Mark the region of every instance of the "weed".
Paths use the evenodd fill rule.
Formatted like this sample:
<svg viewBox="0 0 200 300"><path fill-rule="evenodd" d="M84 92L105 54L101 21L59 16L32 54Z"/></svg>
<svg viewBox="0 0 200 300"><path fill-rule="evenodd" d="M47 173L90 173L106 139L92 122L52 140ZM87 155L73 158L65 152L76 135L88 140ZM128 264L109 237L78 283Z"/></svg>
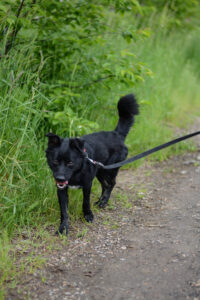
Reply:
<svg viewBox="0 0 200 300"><path fill-rule="evenodd" d="M110 217L108 216L107 216L103 219L102 224L105 225L110 225L111 221Z"/></svg>
<svg viewBox="0 0 200 300"><path fill-rule="evenodd" d="M88 228L86 227L84 228L80 231L77 233L77 238L82 238L87 234L88 230Z"/></svg>
<svg viewBox="0 0 200 300"><path fill-rule="evenodd" d="M130 209L132 206L131 202L129 202L128 195L123 192L123 195L122 193L118 193L116 196L116 198L119 204L123 207L127 209Z"/></svg>
<svg viewBox="0 0 200 300"><path fill-rule="evenodd" d="M120 227L118 223L116 223L112 225L111 228L111 229L115 230L113 229L118 229Z"/></svg>
<svg viewBox="0 0 200 300"><path fill-rule="evenodd" d="M0 299L3 299L3 296L5 292L5 283L12 283L12 286L15 285L16 268L15 265L15 257L11 251L12 248L9 242L8 236L7 236L6 232L3 232L2 239L1 241L0 239Z"/></svg>
<svg viewBox="0 0 200 300"><path fill-rule="evenodd" d="M144 199L145 195L146 194L142 191L138 191L137 194L137 199L141 200Z"/></svg>

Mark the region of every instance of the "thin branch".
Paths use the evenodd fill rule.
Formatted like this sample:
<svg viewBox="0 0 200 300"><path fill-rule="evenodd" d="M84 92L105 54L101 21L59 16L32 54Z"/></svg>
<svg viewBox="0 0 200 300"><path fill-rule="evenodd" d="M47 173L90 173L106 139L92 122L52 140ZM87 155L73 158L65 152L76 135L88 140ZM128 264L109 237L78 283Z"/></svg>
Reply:
<svg viewBox="0 0 200 300"><path fill-rule="evenodd" d="M23 7L24 1L26 0L21 0L21 3L19 7L17 12L16 17L19 18L21 11Z"/></svg>
<svg viewBox="0 0 200 300"><path fill-rule="evenodd" d="M90 86L97 83L107 79L110 78L115 77L115 75L114 74L110 74L110 75L97 79L88 83L83 84L83 85L79 87L83 88L82 87Z"/></svg>
<svg viewBox="0 0 200 300"><path fill-rule="evenodd" d="M14 41L19 30L19 28L17 31L17 26L16 28L17 22L16 20L16 24L15 26L11 33L11 39L7 41L5 48L5 56L12 47ZM23 7L24 3L25 0L21 0L21 2L16 15L18 21L18 19L19 17Z"/></svg>
<svg viewBox="0 0 200 300"><path fill-rule="evenodd" d="M94 80L90 82L88 82L82 85L73 85L75 86L71 85L71 86L68 84L57 84L51 86L55 87L67 87L73 89L79 89L85 87L90 86L97 83L107 79L110 78L116 77L116 75L112 74L109 75L95 80Z"/></svg>
<svg viewBox="0 0 200 300"><path fill-rule="evenodd" d="M11 39L7 41L5 48L5 55L7 54L12 47L14 41L16 37L19 30L19 27L17 30L17 22L19 18L24 5L25 0L21 0L21 2L16 14L16 18L17 18L15 26L11 33ZM32 5L36 4L36 0L33 0L32 3ZM23 16L27 16L28 13L27 13ZM8 26L6 31L7 33L8 28Z"/></svg>

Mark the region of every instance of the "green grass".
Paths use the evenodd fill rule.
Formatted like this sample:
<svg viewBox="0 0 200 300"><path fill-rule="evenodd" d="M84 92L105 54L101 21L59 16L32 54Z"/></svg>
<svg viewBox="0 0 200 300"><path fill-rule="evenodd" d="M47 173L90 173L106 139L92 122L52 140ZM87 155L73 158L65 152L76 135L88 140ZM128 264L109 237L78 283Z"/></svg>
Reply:
<svg viewBox="0 0 200 300"><path fill-rule="evenodd" d="M137 120L134 128L128 137L127 141L132 153L134 148L139 152L167 141L176 135L175 133L177 128L187 129L188 125L195 121L195 116L200 115L200 101L199 97L200 93L199 76L198 71L195 66L195 61L198 66L200 60L200 56L192 56L188 59L188 54L192 49L196 53L200 46L200 40L198 37L198 32L196 32L196 39L194 33L189 33L184 35L184 40L182 33L175 33L169 36L156 36L137 46L138 56L143 59L153 72L152 78L147 78L143 84L137 86L136 93L141 104L141 113ZM191 142L187 141L159 152L154 155L154 159L164 159L170 155L191 147Z"/></svg>
<svg viewBox="0 0 200 300"><path fill-rule="evenodd" d="M115 104L118 99L116 92L121 95L134 91L140 104L140 115L136 117L136 121L134 126L128 136L126 143L129 149L129 155L139 153L152 147L163 143L176 136L176 129L181 128L186 130L190 124L195 121L195 117L200 114L200 86L199 84L200 76L198 67L200 62L200 44L199 31L193 32L174 32L170 34L164 33L160 30L147 39L137 41L133 44L126 44L119 37L118 46L121 50L123 49L136 54L136 60L145 62L145 65L153 72L148 76L144 76L145 80L138 83L133 88L126 90L119 83L118 87L114 92ZM162 160L172 155L188 149L192 149L192 144L190 140L159 152L145 159L157 159ZM116 117L108 119L106 113L104 116L104 128L113 128L116 123ZM112 114L117 114L113 107Z"/></svg>
<svg viewBox="0 0 200 300"><path fill-rule="evenodd" d="M0 299L4 293L3 287L7 279L12 280L16 271L14 267L15 257L9 255L11 247L9 240L15 233L25 229L37 231L37 227L46 227L51 224L57 228L59 220L59 210L54 183L51 173L46 164L45 153L46 141L44 137L47 127L44 117L44 109L52 100L50 96L46 96L39 84L42 65L34 72L29 67L30 61L34 60L32 53L34 44L14 52L12 57L1 60L0 69L0 185L1 192L0 207L0 228L1 232L0 247L0 278ZM79 108L79 114L84 121L86 116L91 123L90 132L95 124L99 124L99 129L112 130L115 126L117 121L116 106L119 96L132 92L136 93L140 106L140 115L136 118L136 122L127 139L127 143L130 155L136 154L167 141L176 136L176 129L181 128L186 129L195 120L195 116L200 115L200 73L200 35L198 31L182 33L177 31L168 35L160 31L148 38L139 40L133 43L127 43L120 37L109 35L102 48L95 51L106 51L106 47L113 47L116 57L123 51L127 51L137 56L130 56L130 63L134 60L143 62L152 72L151 76L145 75L145 80L136 82L134 87L126 89L120 81L116 86L110 78L110 89L104 89L103 81L95 84L93 91L84 90ZM82 217L82 196L81 191L71 191L70 196L69 212L71 223ZM152 155L151 159L162 160L172 155L193 148L191 140ZM95 181L92 197L92 202L96 201L100 192L100 188ZM77 235L84 236L87 230L83 228ZM72 128L72 136L74 131L73 127L79 123L77 118ZM84 127L87 131L87 124L83 123ZM129 167L138 166L139 162ZM111 17L109 22L114 23ZM40 258L37 263L41 263Z"/></svg>
<svg viewBox="0 0 200 300"><path fill-rule="evenodd" d="M15 281L16 269L14 264L15 262L15 257L10 253L11 249L11 247L9 239L6 233L4 232L2 236L2 239L0 239L0 299L3 299L3 297L5 293L5 284L8 280L13 283L11 284L14 285L15 285Z"/></svg>

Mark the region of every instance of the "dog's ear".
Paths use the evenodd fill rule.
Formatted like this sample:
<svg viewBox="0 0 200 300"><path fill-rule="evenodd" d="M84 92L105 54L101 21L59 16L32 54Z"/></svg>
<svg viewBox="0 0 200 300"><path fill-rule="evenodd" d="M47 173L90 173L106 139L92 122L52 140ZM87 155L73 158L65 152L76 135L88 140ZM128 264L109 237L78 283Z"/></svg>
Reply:
<svg viewBox="0 0 200 300"><path fill-rule="evenodd" d="M84 140L83 140L79 138L72 138L69 140L69 144L70 146L75 148L82 152L84 148L84 142L85 144Z"/></svg>
<svg viewBox="0 0 200 300"><path fill-rule="evenodd" d="M49 133L44 136L48 137L48 146L51 147L57 147L61 145L61 138L59 136L52 133Z"/></svg>

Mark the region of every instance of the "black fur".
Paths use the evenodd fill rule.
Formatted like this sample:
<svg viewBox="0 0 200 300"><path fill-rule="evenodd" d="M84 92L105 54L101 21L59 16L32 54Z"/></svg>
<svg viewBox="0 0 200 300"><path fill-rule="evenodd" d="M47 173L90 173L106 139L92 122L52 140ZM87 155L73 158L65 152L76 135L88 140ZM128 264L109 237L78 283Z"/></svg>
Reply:
<svg viewBox="0 0 200 300"><path fill-rule="evenodd" d="M104 170L93 164L86 159L86 152L89 158L102 163L106 165L115 163L124 160L128 154L128 150L124 143L124 141L134 121L134 116L138 114L138 105L135 99L134 95L130 94L123 97L119 100L118 105L119 121L114 131L103 131L86 135L81 138L65 138L63 139L52 133L47 133L48 141L48 147L46 151L47 162L52 171L58 188L57 193L60 206L61 216L61 221L58 233L63 233L64 229L68 234L68 216L67 212L68 200L68 188L71 186L77 186L82 188L83 192L83 211L86 221L91 222L93 221L93 214L90 207L90 194L93 180L96 175L102 186L102 195L96 203L101 208L106 206L112 191L118 171L118 169Z"/></svg>

